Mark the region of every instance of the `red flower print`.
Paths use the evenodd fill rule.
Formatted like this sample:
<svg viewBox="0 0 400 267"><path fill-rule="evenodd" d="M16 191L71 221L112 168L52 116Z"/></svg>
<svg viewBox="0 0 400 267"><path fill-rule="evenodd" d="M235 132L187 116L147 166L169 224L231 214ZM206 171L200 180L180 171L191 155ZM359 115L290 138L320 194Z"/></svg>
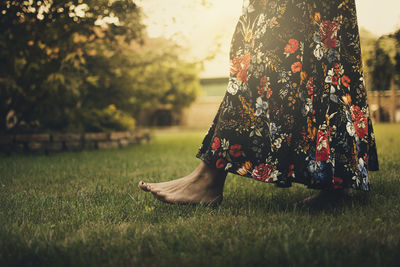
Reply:
<svg viewBox="0 0 400 267"><path fill-rule="evenodd" d="M219 170L220 169L224 168L226 164L226 160L222 158L221 158L217 160L216 162L216 166Z"/></svg>
<svg viewBox="0 0 400 267"><path fill-rule="evenodd" d="M367 134L368 136L368 123L367 118L363 117L365 118L363 118L356 122L353 122L354 128L355 126L355 131L357 135L360 139L363 139Z"/></svg>
<svg viewBox="0 0 400 267"><path fill-rule="evenodd" d="M337 76L333 76L332 79L332 83L331 81L332 85L338 85L339 77Z"/></svg>
<svg viewBox="0 0 400 267"><path fill-rule="evenodd" d="M320 130L318 131L317 140L316 159L316 161L327 161L329 158L330 149L329 144L329 137L328 133L324 133L324 132Z"/></svg>
<svg viewBox="0 0 400 267"><path fill-rule="evenodd" d="M301 62L296 62L292 64L291 69L293 73L296 73L301 71L302 67L302 66Z"/></svg>
<svg viewBox="0 0 400 267"><path fill-rule="evenodd" d="M264 76L260 79L260 85L261 87L265 87L267 83L267 78L268 77Z"/></svg>
<svg viewBox="0 0 400 267"><path fill-rule="evenodd" d="M337 45L337 41L336 37L333 39L326 39L324 40L324 44L329 48L335 48Z"/></svg>
<svg viewBox="0 0 400 267"><path fill-rule="evenodd" d="M250 64L250 53L248 53L243 56L234 58L231 62L231 72L234 76L235 74L237 78L243 82L247 82L247 69L249 68Z"/></svg>
<svg viewBox="0 0 400 267"><path fill-rule="evenodd" d="M368 161L369 159L368 154L365 154L363 158L364 161L367 166L368 166Z"/></svg>
<svg viewBox="0 0 400 267"><path fill-rule="evenodd" d="M351 81L349 77L345 75L343 75L341 79L342 83L345 87L349 87L350 85L350 81Z"/></svg>
<svg viewBox="0 0 400 267"><path fill-rule="evenodd" d="M360 108L359 106L352 105L351 110L351 118L352 116L353 123L355 130L356 133L359 138L362 139L367 135L368 135L368 121L363 112Z"/></svg>
<svg viewBox="0 0 400 267"><path fill-rule="evenodd" d="M247 72L245 71L241 71L237 74L237 78L243 82L246 82L247 80Z"/></svg>
<svg viewBox="0 0 400 267"><path fill-rule="evenodd" d="M241 151L242 145L238 144L235 144L230 146L229 154L234 157L239 157L241 156L243 152Z"/></svg>
<svg viewBox="0 0 400 267"><path fill-rule="evenodd" d="M359 106L352 105L351 110L351 116L353 121L359 121L363 116L364 118L364 113L362 111Z"/></svg>
<svg viewBox="0 0 400 267"><path fill-rule="evenodd" d="M308 83L307 81L306 87L308 91L309 96L310 95L313 95L314 91L314 79L312 76L310 79L309 77Z"/></svg>
<svg viewBox="0 0 400 267"><path fill-rule="evenodd" d="M245 67L246 65L246 71L247 69L248 68L250 64L250 60L251 56L250 53L245 54L242 58L242 65L243 63Z"/></svg>
<svg viewBox="0 0 400 267"><path fill-rule="evenodd" d="M337 189L341 188L343 183L343 179L339 177L333 177L332 184L333 182L333 188L336 189Z"/></svg>
<svg viewBox="0 0 400 267"><path fill-rule="evenodd" d="M296 51L298 50L299 46L299 41L295 39L291 39L287 42L289 43L285 46L284 51L287 54L292 54Z"/></svg>
<svg viewBox="0 0 400 267"><path fill-rule="evenodd" d="M294 173L294 166L295 168L294 164L291 164L289 167L288 177L292 177Z"/></svg>
<svg viewBox="0 0 400 267"><path fill-rule="evenodd" d="M257 180L262 181L264 181L269 178L273 170L273 168L270 164L261 164L255 167L252 173L252 177Z"/></svg>
<svg viewBox="0 0 400 267"><path fill-rule="evenodd" d="M221 142L219 138L217 137L215 137L213 142L212 145L212 150L214 150L214 151L218 149L220 146Z"/></svg>
<svg viewBox="0 0 400 267"><path fill-rule="evenodd" d="M269 99L272 95L273 91L272 93L271 87L270 89L269 87L266 95L266 98Z"/></svg>
<svg viewBox="0 0 400 267"><path fill-rule="evenodd" d="M333 183L336 184L342 184L343 183L343 179L339 177L333 177Z"/></svg>
<svg viewBox="0 0 400 267"><path fill-rule="evenodd" d="M322 21L320 25L320 33L321 37L324 41L323 40L324 43L329 49L334 48L337 46L337 38L338 22L328 21L330 20L324 20L326 21Z"/></svg>

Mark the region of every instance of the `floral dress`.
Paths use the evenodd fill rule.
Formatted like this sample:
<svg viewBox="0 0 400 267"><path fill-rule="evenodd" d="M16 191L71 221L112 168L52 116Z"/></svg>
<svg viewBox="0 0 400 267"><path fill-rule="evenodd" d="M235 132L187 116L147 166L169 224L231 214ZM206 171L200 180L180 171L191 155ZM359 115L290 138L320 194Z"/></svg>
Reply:
<svg viewBox="0 0 400 267"><path fill-rule="evenodd" d="M200 147L197 157L219 169L267 183L273 183L279 187L290 187L293 182L302 183L310 188L323 189L351 188L369 191L368 171L378 170L378 162L373 130L370 118L362 67L361 54L356 12L354 0L244 0L243 13L239 20L231 43L230 58L231 65L229 82L226 93L213 122Z"/></svg>

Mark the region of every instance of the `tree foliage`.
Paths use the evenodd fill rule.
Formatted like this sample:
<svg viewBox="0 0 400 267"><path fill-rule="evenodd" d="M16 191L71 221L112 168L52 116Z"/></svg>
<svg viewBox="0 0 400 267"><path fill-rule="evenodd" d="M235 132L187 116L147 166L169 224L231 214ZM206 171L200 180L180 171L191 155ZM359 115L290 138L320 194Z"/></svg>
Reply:
<svg viewBox="0 0 400 267"><path fill-rule="evenodd" d="M5 0L0 3L0 131L41 131L45 130L62 131L97 131L110 129L121 130L133 127L134 123L133 117L146 107L161 104L170 104L177 108L185 106L192 102L198 89L196 66L186 62L180 58L178 49L156 53L142 49L145 37L144 26L141 22L142 11L132 0Z"/></svg>
<svg viewBox="0 0 400 267"><path fill-rule="evenodd" d="M374 52L375 56L373 61L372 76L373 80L372 84L373 86L373 90L383 91L389 89L391 80L394 75L394 66L392 61L389 55L385 49L381 47L379 40L376 43L375 51Z"/></svg>
<svg viewBox="0 0 400 267"><path fill-rule="evenodd" d="M400 75L399 68L400 70L400 39L396 38L396 36L400 36L399 31L395 34L384 35L379 37L376 37L364 30L361 30L361 39L365 64L365 70L370 89L380 91L389 90L392 77L397 81L399 81Z"/></svg>
<svg viewBox="0 0 400 267"><path fill-rule="evenodd" d="M393 37L396 41L396 47L395 64L394 69L396 74L399 76L400 76L400 29L394 33ZM400 80L400 77L397 78ZM399 82L400 84L400 81L398 81Z"/></svg>

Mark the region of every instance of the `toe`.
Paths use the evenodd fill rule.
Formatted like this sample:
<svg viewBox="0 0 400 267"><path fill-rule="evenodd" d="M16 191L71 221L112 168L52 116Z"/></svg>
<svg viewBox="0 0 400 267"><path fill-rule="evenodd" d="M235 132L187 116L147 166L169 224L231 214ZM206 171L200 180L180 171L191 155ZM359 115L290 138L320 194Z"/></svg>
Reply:
<svg viewBox="0 0 400 267"><path fill-rule="evenodd" d="M149 192L151 189L150 185L144 182L145 181L140 181L138 185L139 188L147 192Z"/></svg>

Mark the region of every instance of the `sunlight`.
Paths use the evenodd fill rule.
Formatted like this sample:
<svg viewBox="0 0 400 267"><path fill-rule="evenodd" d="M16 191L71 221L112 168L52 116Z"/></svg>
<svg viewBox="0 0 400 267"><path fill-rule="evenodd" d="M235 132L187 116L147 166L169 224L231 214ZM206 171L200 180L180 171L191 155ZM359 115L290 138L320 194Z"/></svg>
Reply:
<svg viewBox="0 0 400 267"><path fill-rule="evenodd" d="M199 4L178 0L159 1L155 0L139 0L138 3L143 9L146 15L144 22L147 26L147 30L150 37L157 37L162 36L176 40L178 43L191 48L191 54L197 58L204 58L219 45L220 49L215 58L211 62L207 62L202 76L208 77L213 76L225 76L229 68L228 57L230 42L237 20L241 13L241 8L243 0L224 0L212 1L211 7L204 7ZM377 6L376 0L356 0L358 11L359 26L365 28L377 36L392 32L400 26L400 1L396 0L381 0Z"/></svg>

